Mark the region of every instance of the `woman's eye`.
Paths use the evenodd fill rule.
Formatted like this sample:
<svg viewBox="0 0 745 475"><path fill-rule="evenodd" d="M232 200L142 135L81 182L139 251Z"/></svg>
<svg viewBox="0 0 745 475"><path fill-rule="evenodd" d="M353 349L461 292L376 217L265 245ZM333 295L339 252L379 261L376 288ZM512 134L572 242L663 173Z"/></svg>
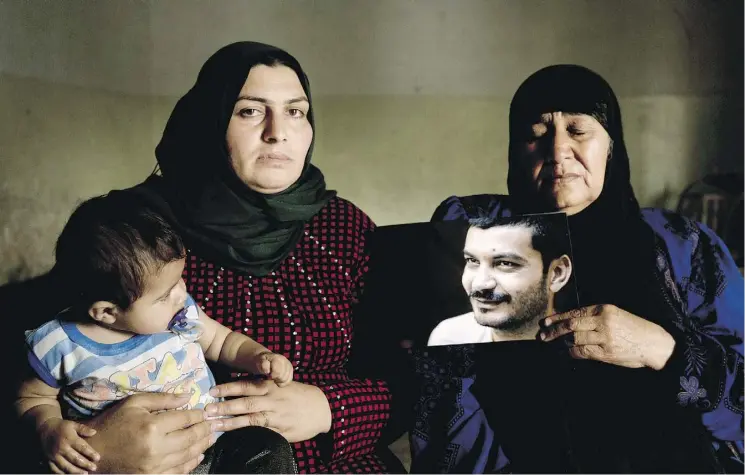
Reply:
<svg viewBox="0 0 745 475"><path fill-rule="evenodd" d="M465 260L466 264L473 265L478 265L478 261L475 259L470 257L466 257Z"/></svg>
<svg viewBox="0 0 745 475"><path fill-rule="evenodd" d="M512 262L506 261L498 261L494 264L498 267L503 268L510 269L518 267L518 265Z"/></svg>
<svg viewBox="0 0 745 475"><path fill-rule="evenodd" d="M577 136L581 136L586 134L586 131L576 126L568 126L567 131L572 135Z"/></svg>
<svg viewBox="0 0 745 475"><path fill-rule="evenodd" d="M241 110L240 110L239 114L243 117L253 117L259 114L261 112L257 109L251 108L246 108Z"/></svg>
<svg viewBox="0 0 745 475"><path fill-rule="evenodd" d="M300 109L290 109L288 112L291 117L296 118L302 118L306 115L304 111Z"/></svg>

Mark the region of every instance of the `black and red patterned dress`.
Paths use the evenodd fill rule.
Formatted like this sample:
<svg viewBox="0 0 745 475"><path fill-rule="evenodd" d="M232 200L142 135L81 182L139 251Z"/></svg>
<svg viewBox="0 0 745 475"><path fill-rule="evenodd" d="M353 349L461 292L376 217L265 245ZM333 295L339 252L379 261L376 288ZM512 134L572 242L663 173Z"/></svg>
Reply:
<svg viewBox="0 0 745 475"><path fill-rule="evenodd" d="M365 249L365 233L375 227L369 217L351 203L341 198L334 198L306 224L303 236L294 250L275 271L265 277L256 277L221 267L192 253L188 254L184 277L189 292L208 315L229 328L244 333L274 352L282 354L292 362L295 370L294 380L319 387L326 394L332 413L332 426L330 432L306 441L293 444L299 471L303 473L328 472L360 473L367 472L381 473L388 470L380 456L376 454L376 445L389 418L391 397L385 382L365 379L351 379L347 374L346 365L354 339L354 329L351 309L362 287L368 259Z"/></svg>

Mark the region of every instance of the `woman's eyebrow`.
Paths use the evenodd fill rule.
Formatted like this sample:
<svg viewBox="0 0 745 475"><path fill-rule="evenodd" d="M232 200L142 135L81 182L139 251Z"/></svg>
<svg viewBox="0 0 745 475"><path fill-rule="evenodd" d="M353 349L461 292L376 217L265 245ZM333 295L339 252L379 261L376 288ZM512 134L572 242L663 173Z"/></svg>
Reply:
<svg viewBox="0 0 745 475"><path fill-rule="evenodd" d="M243 100L252 101L261 103L269 105L275 102L262 97L257 96L247 95L241 95L237 98L236 102ZM301 102L309 102L306 96L299 96L285 101L285 104L291 104Z"/></svg>

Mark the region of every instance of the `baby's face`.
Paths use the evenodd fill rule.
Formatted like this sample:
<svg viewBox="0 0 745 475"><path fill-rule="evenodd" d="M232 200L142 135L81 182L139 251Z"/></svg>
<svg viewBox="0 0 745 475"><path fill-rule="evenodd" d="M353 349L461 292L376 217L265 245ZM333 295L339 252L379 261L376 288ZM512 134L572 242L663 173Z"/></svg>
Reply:
<svg viewBox="0 0 745 475"><path fill-rule="evenodd" d="M185 262L185 258L166 264L159 272L148 279L143 295L138 299L117 319L121 328L136 334L153 334L167 331L169 324L176 313L183 309L187 295L185 283L182 278Z"/></svg>

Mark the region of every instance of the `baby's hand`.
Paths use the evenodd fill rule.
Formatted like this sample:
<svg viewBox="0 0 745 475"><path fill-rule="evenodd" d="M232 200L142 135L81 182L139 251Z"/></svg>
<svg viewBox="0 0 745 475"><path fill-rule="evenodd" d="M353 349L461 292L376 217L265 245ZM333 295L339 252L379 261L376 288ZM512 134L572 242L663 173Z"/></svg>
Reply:
<svg viewBox="0 0 745 475"><path fill-rule="evenodd" d="M43 423L39 428L39 433L44 453L48 459L51 470L55 473L87 473L86 469L95 472L96 468L95 462L99 460L101 456L81 437L91 437L96 433L95 429L90 428L82 424L57 418L51 418Z"/></svg>
<svg viewBox="0 0 745 475"><path fill-rule="evenodd" d="M270 377L280 387L285 386L291 382L293 377L293 368L291 363L285 356L267 351L257 354L258 362L258 366L261 373Z"/></svg>

